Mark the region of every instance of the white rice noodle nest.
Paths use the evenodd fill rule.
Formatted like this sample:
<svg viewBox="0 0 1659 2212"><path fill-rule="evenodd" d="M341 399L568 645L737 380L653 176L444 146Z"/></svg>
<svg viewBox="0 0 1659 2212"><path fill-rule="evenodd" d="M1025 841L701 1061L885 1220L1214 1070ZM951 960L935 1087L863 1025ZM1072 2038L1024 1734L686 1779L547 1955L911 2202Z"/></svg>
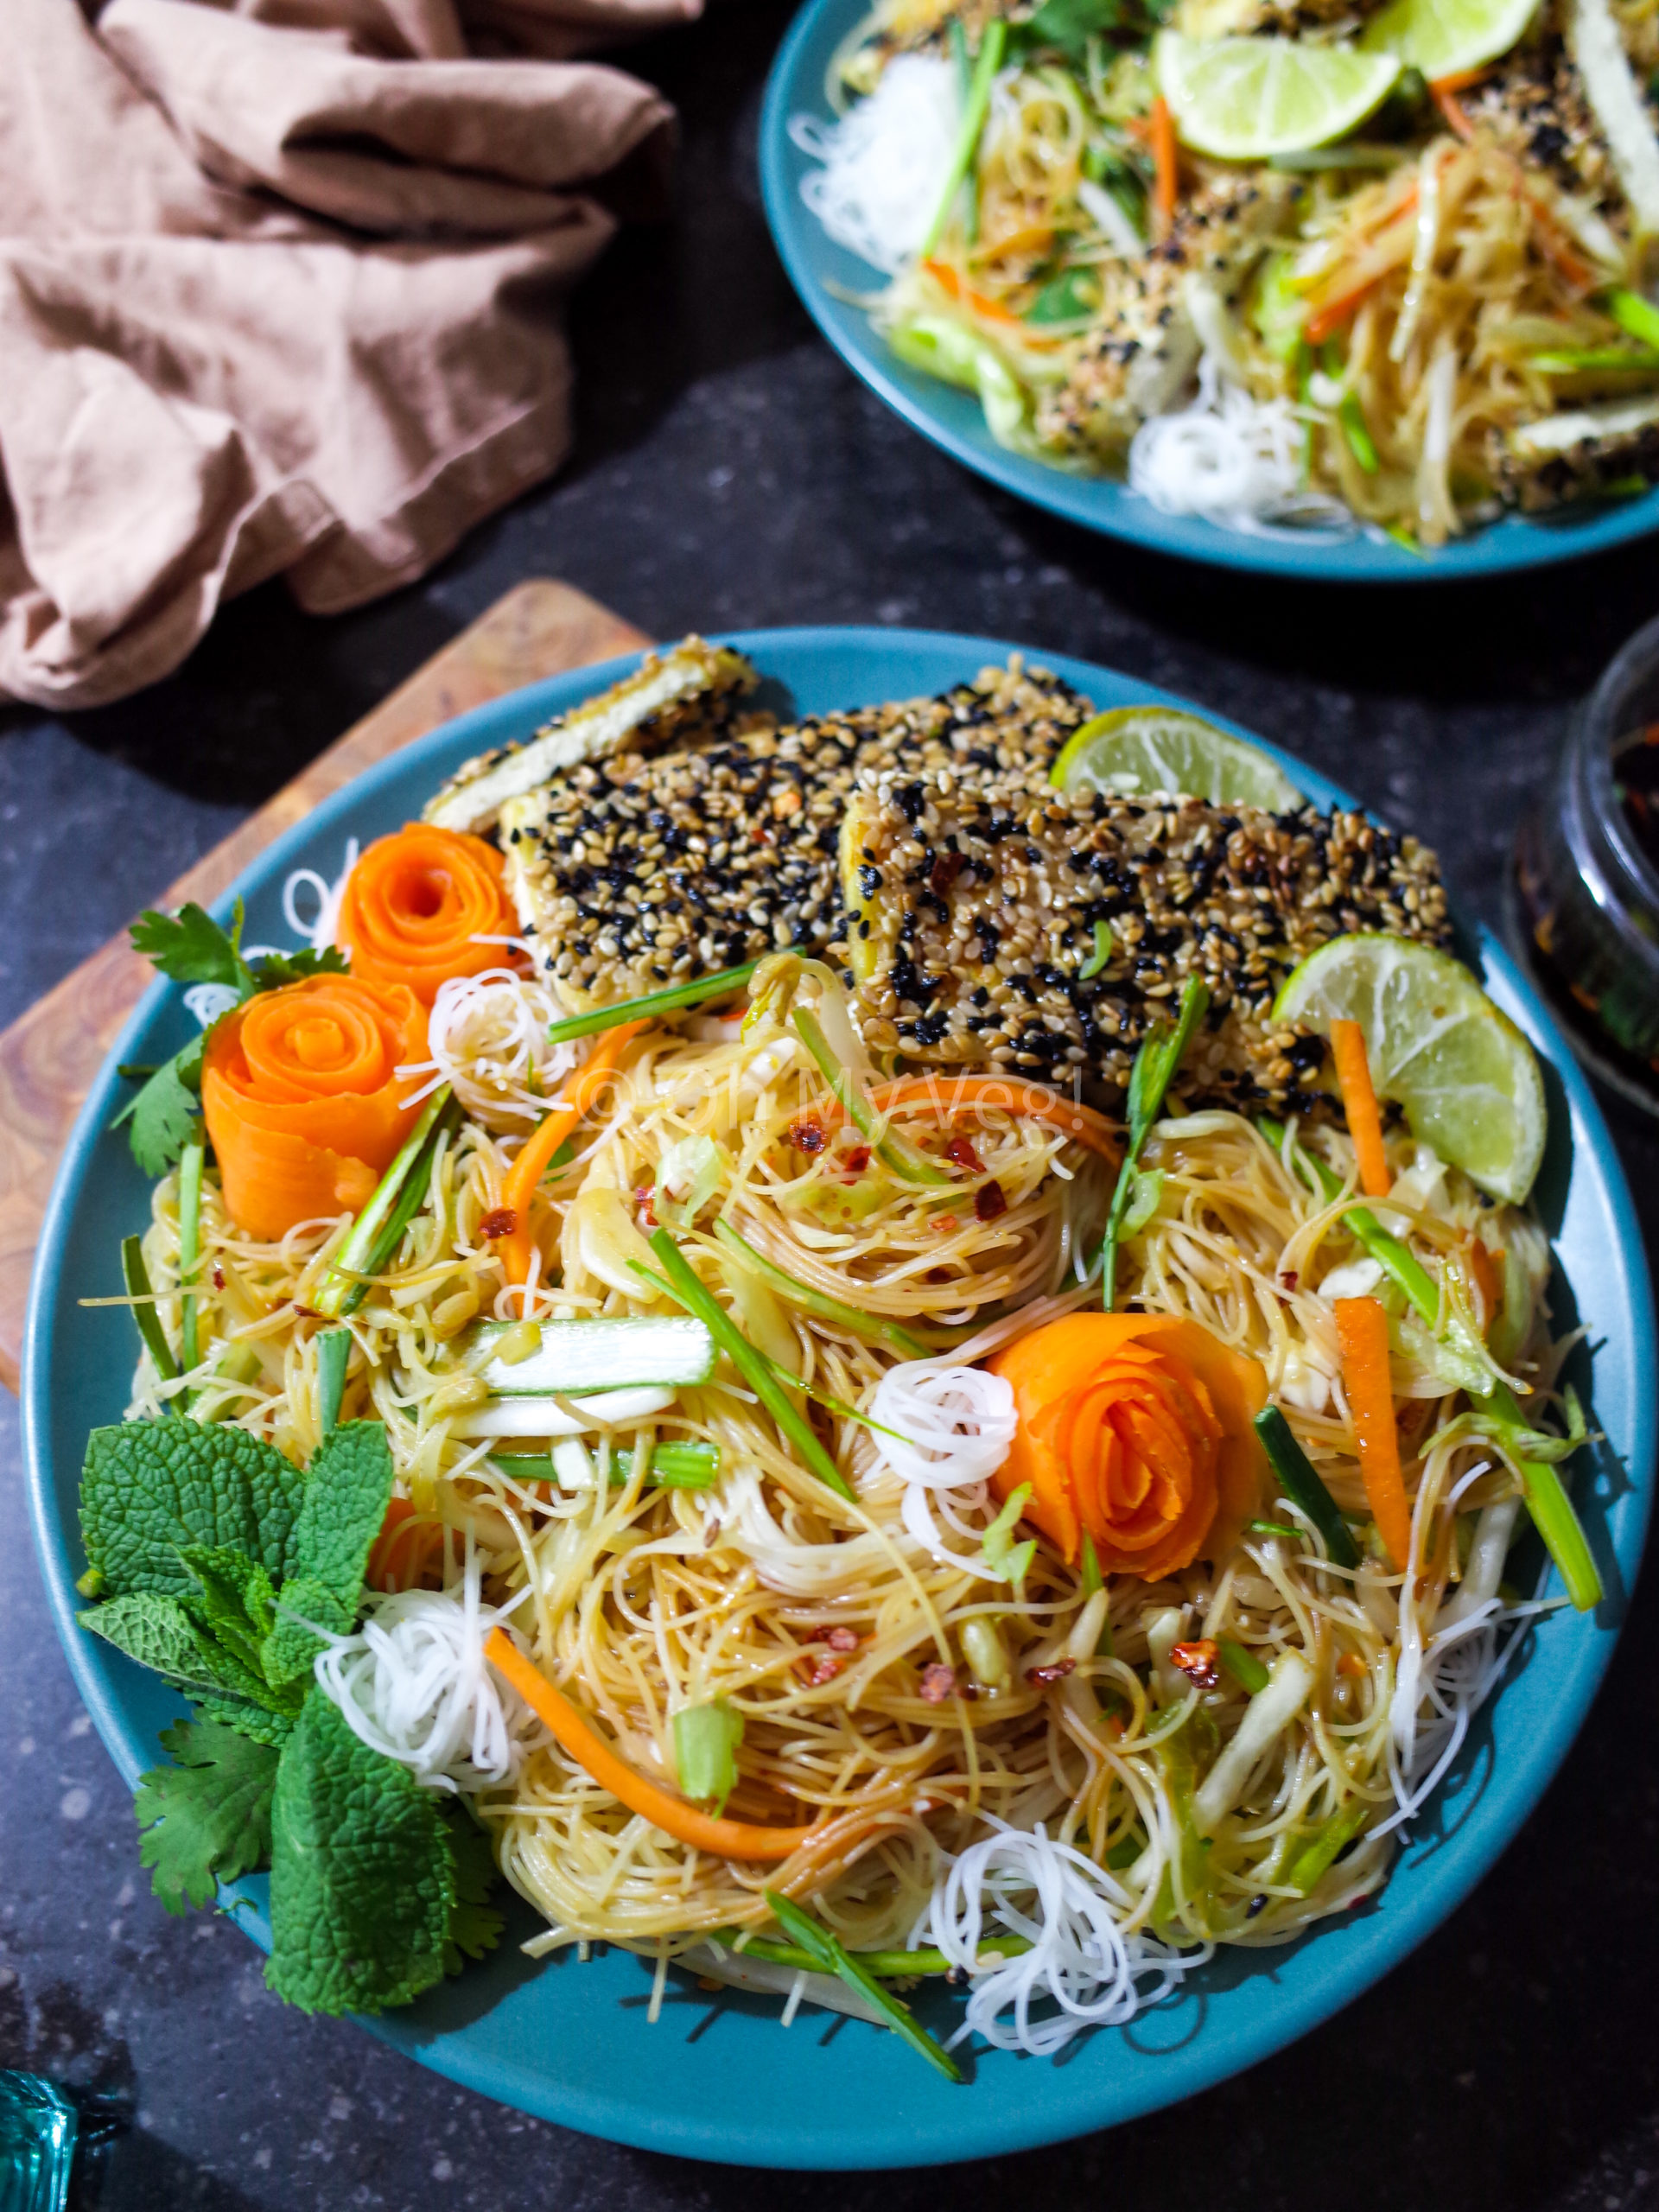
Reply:
<svg viewBox="0 0 1659 2212"><path fill-rule="evenodd" d="M880 1462L904 1481L901 1516L906 1533L931 1556L985 1580L1002 1580L979 1550L990 1501L989 1479L1007 1459L1018 1423L1012 1386L1003 1378L973 1366L913 1360L888 1370L876 1387L870 1407ZM970 1554L953 1550L934 1519L935 1505L950 1530L976 1548Z"/></svg>
<svg viewBox="0 0 1659 2212"><path fill-rule="evenodd" d="M412 1105L447 1081L472 1117L497 1128L540 1122L566 1078L587 1054L588 1041L549 1044L548 1027L569 1014L545 982L504 966L475 976L447 979L438 988L428 1024L429 1059L398 1068L398 1076L421 1084L405 1103Z"/></svg>
<svg viewBox="0 0 1659 2212"><path fill-rule="evenodd" d="M1259 536L1288 525L1352 533L1353 519L1338 500L1305 486L1301 478L1305 426L1287 400L1258 400L1229 372L1229 366L1217 353L1206 350L1199 361L1198 397L1186 409L1148 418L1137 430L1128 448L1128 488L1166 514L1198 516L1222 526Z"/></svg>
<svg viewBox="0 0 1659 2212"><path fill-rule="evenodd" d="M340 872L332 883L315 868L302 868L290 872L283 885L283 905L284 918L296 937L319 951L335 945L339 912L346 885L359 855L359 841L354 836L347 840ZM308 916L301 908L301 893L308 893L314 904Z"/></svg>
<svg viewBox="0 0 1659 2212"><path fill-rule="evenodd" d="M950 62L927 54L900 54L888 64L873 92L833 124L804 114L791 118L787 130L793 143L819 165L801 179L802 199L834 241L887 275L896 275L920 249L935 213L961 120L961 101L956 70Z"/></svg>

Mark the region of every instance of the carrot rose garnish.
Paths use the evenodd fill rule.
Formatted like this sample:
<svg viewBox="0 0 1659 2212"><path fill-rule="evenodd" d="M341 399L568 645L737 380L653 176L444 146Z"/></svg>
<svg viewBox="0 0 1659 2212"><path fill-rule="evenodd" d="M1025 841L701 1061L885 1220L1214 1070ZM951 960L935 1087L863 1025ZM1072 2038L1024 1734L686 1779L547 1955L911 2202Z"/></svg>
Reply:
<svg viewBox="0 0 1659 2212"><path fill-rule="evenodd" d="M353 868L343 893L335 928L336 941L347 951L353 974L372 982L405 984L429 1009L442 984L450 978L475 975L503 963L502 947L476 939L515 936L518 920L505 885L500 853L477 836L416 823L370 844Z"/></svg>
<svg viewBox="0 0 1659 2212"><path fill-rule="evenodd" d="M417 1111L400 1102L411 1085L395 1071L427 1057L427 1012L412 991L399 983L384 987L352 976L324 973L256 996L230 1014L209 1035L203 1066L202 1096L207 1128L219 1164L226 1206L238 1227L259 1240L276 1240L300 1221L361 1211L406 1136Z"/></svg>
<svg viewBox="0 0 1659 2212"><path fill-rule="evenodd" d="M1262 1455L1251 1423L1268 1399L1265 1375L1256 1360L1233 1351L1196 1322L1169 1316L1095 1313L1068 1316L1029 1333L987 1363L1013 1387L1019 1425L1008 1457L993 1481L1004 1498L1025 1484L1032 1487L1025 1514L1071 1563L1077 1560L1084 1531L1091 1538L1101 1570L1156 1580L1185 1567L1202 1552L1217 1557L1230 1549L1258 1504Z"/></svg>

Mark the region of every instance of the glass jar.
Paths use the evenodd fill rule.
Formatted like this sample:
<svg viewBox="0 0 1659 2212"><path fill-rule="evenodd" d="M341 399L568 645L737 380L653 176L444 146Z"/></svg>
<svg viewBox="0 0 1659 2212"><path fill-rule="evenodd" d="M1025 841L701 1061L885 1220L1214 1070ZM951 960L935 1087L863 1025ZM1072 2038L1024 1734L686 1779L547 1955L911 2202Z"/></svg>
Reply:
<svg viewBox="0 0 1659 2212"><path fill-rule="evenodd" d="M1659 1116L1659 618L1637 632L1614 658L1573 722L1552 785L1519 834L1515 878L1518 948L1559 1012L1575 1048L1592 1070L1640 1108Z"/></svg>

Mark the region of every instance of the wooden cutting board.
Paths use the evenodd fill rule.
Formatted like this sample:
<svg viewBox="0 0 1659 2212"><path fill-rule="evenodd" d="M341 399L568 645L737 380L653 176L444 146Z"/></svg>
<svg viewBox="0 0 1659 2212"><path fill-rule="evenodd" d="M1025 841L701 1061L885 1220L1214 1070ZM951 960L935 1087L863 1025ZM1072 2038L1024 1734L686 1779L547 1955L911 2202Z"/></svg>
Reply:
<svg viewBox="0 0 1659 2212"><path fill-rule="evenodd" d="M454 715L546 677L639 649L650 642L640 632L575 588L550 579L531 579L512 589L188 872L149 903L169 908L214 899L276 838L362 772ZM48 1199L62 1151L94 1077L153 973L122 934L105 945L0 1035L0 1381L15 1392L19 1387L29 1283Z"/></svg>

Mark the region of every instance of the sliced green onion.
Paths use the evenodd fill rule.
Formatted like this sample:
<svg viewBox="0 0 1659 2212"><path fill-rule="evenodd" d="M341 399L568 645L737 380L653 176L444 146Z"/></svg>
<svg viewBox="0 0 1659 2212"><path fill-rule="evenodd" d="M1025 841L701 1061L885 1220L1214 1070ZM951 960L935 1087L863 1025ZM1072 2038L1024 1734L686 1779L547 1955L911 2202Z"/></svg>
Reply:
<svg viewBox="0 0 1659 2212"><path fill-rule="evenodd" d="M1380 465L1379 457L1357 395L1351 391L1344 396L1338 407L1338 418L1350 450L1363 473L1372 475L1378 474Z"/></svg>
<svg viewBox="0 0 1659 2212"><path fill-rule="evenodd" d="M883 1987L876 1977L798 1904L770 1888L763 1892L767 1906L787 1936L812 1959L816 1969L833 1974L873 2004L905 2042L950 2081L960 2083L964 2078L958 2065L920 2024L908 2008ZM1005 28L999 18L993 29Z"/></svg>
<svg viewBox="0 0 1659 2212"><path fill-rule="evenodd" d="M723 1218L714 1224L715 1237L734 1252L788 1302L867 1341L883 1344L906 1359L930 1357L931 1348L896 1322L860 1312L834 1298L803 1284L765 1257Z"/></svg>
<svg viewBox="0 0 1659 2212"><path fill-rule="evenodd" d="M721 1472L721 1447L714 1443L697 1440L658 1442L650 1456L646 1478L651 1485L665 1489L706 1490L716 1484ZM493 1455L493 1464L518 1481L556 1481L557 1478L551 1454L502 1452ZM631 1449L613 1449L609 1456L609 1484L612 1488L624 1487L633 1475L633 1455Z"/></svg>
<svg viewBox="0 0 1659 2212"><path fill-rule="evenodd" d="M1527 365L1545 374L1570 374L1591 372L1636 372L1650 374L1659 371L1659 352L1633 348L1606 347L1552 350L1527 356Z"/></svg>
<svg viewBox="0 0 1659 2212"><path fill-rule="evenodd" d="M1014 1585L1022 1580L1035 1557L1035 1540L1028 1540L1016 1546L1011 1541L1013 1533L1031 1496L1033 1487L1029 1483L1020 1485L1007 1498L991 1524L984 1531L982 1551L987 1565L994 1573Z"/></svg>
<svg viewBox="0 0 1659 2212"><path fill-rule="evenodd" d="M1117 1250L1133 1194L1140 1154L1193 1033L1209 1007L1210 993L1200 979L1190 976L1184 985L1175 1025L1157 1022L1142 1040L1132 1067L1128 1095L1128 1126L1124 1153L1113 1195L1101 1257L1103 1306L1109 1313L1114 1306Z"/></svg>
<svg viewBox="0 0 1659 2212"><path fill-rule="evenodd" d="M1659 309L1637 292L1617 287L1606 295L1605 304L1608 313L1620 327L1650 346L1659 349Z"/></svg>
<svg viewBox="0 0 1659 2212"><path fill-rule="evenodd" d="M1078 971L1079 980L1090 980L1104 969L1112 957L1113 946L1112 925L1109 920L1098 919L1093 924L1094 948L1089 958Z"/></svg>
<svg viewBox="0 0 1659 2212"><path fill-rule="evenodd" d="M1081 1586L1085 1598L1094 1594L1103 1587L1103 1579L1092 1535L1085 1529L1082 1539Z"/></svg>
<svg viewBox="0 0 1659 2212"><path fill-rule="evenodd" d="M731 993L747 983L761 963L760 957L733 968L562 1020L549 1026L548 1040L555 1045L598 1033L632 1021L647 1020Z"/></svg>
<svg viewBox="0 0 1659 2212"><path fill-rule="evenodd" d="M200 1360L197 1297L194 1290L182 1287L194 1282L200 1255L200 1227L202 1179L205 1160L205 1143L199 1138L185 1144L180 1157L179 1203L179 1279L182 1292L181 1369L188 1374Z"/></svg>
<svg viewBox="0 0 1659 2212"><path fill-rule="evenodd" d="M461 1108L446 1084L430 1097L405 1143L382 1177L312 1301L314 1312L334 1320L354 1313L365 1299L372 1278L388 1263L426 1192L426 1179L417 1172L423 1163L429 1168L431 1155L445 1128L461 1118Z"/></svg>
<svg viewBox="0 0 1659 2212"><path fill-rule="evenodd" d="M734 1754L745 1734L743 1716L723 1698L702 1705L683 1708L672 1717L676 1768L681 1792L695 1802L709 1804L718 1815L740 1779Z"/></svg>
<svg viewBox="0 0 1659 2212"><path fill-rule="evenodd" d="M664 1273L660 1276L638 1262L629 1262L631 1268L706 1325L717 1346L725 1351L810 1471L836 1494L852 1503L855 1496L807 1420L777 1379L769 1363L743 1337L723 1308L702 1284L667 1230L658 1229L648 1242Z"/></svg>
<svg viewBox="0 0 1659 2212"><path fill-rule="evenodd" d="M121 1249L123 1274L127 1295L135 1301L130 1308L137 1331L161 1381L176 1380L181 1370L168 1344L155 1303L154 1295L143 1258L141 1238L134 1235L123 1240ZM170 1400L167 1409L170 1414L182 1410Z"/></svg>
<svg viewBox="0 0 1659 2212"><path fill-rule="evenodd" d="M933 1947L913 1950L854 1951L848 1955L867 1973L886 1980L946 1976L957 1971L954 1962ZM797 1945L745 1936L745 1931L725 1929L704 1939L728 1951L739 1959L748 1957L799 1971L821 1971L820 1955ZM1010 1935L1001 1939L985 1938L979 1948L978 1962L983 1967L997 1960L1023 1955L1033 1947L1028 1940ZM1145 1847L1138 1846L1135 1856Z"/></svg>
<svg viewBox="0 0 1659 2212"><path fill-rule="evenodd" d="M925 261L934 256L958 191L973 162L989 105L994 83L1003 58L1007 33L1007 20L998 16L987 26L981 42L959 130L937 210L922 245L919 258Z"/></svg>
<svg viewBox="0 0 1659 2212"><path fill-rule="evenodd" d="M1249 1532L1272 1535L1294 1541L1304 1540L1306 1532L1298 1526L1257 1517L1246 1523Z"/></svg>
<svg viewBox="0 0 1659 2212"><path fill-rule="evenodd" d="M348 1329L334 1329L324 1332L316 1338L316 1353L321 1433L325 1440L337 1427L353 1339Z"/></svg>
<svg viewBox="0 0 1659 2212"><path fill-rule="evenodd" d="M841 1419L849 1420L909 1446L913 1441L880 1422L855 1406L816 1384L805 1382L793 1370L764 1353L760 1353L779 1382L791 1390L798 1390Z"/></svg>
<svg viewBox="0 0 1659 2212"><path fill-rule="evenodd" d="M1281 1410L1270 1406L1256 1416L1254 1424L1283 1491L1312 1520L1324 1539L1331 1560L1347 1568L1358 1568L1360 1554L1332 1495L1293 1433Z"/></svg>
<svg viewBox="0 0 1659 2212"><path fill-rule="evenodd" d="M1592 1611L1604 1594L1601 1579L1573 1506L1554 1466L1526 1457L1517 1444L1514 1449L1528 1510L1576 1610ZM1404 1243L1384 1230L1369 1209L1352 1206L1343 1216L1345 1226L1401 1289L1421 1318L1437 1333L1441 1328L1440 1288ZM1529 1428L1509 1384L1497 1380L1488 1394L1469 1394L1475 1412L1522 1433ZM1342 1196L1342 1180L1328 1165L1299 1146L1295 1157L1310 1187L1329 1204ZM1281 1154L1287 1132L1281 1124L1263 1117L1256 1125L1268 1141Z"/></svg>
<svg viewBox="0 0 1659 2212"><path fill-rule="evenodd" d="M1221 1663L1246 1693L1253 1696L1267 1688L1269 1679L1268 1670L1249 1649L1232 1639L1218 1639L1217 1654Z"/></svg>
<svg viewBox="0 0 1659 2212"><path fill-rule="evenodd" d="M794 1013L795 1024L825 1080L852 1122L893 1173L903 1179L930 1185L950 1186L952 1178L891 1127L881 1125L855 1079L839 1065L817 1020L804 1008Z"/></svg>
<svg viewBox="0 0 1659 2212"><path fill-rule="evenodd" d="M536 1338L518 1359L488 1357L479 1371L480 1380L498 1399L578 1395L639 1386L691 1387L708 1382L718 1361L715 1339L702 1321L681 1315L624 1315L550 1319L533 1325ZM486 1354L493 1342L518 1336L524 1323L485 1324L473 1334L471 1344Z"/></svg>
<svg viewBox="0 0 1659 2212"><path fill-rule="evenodd" d="M1318 1835L1293 1861L1285 1877L1286 1886L1294 1889L1301 1897L1306 1897L1350 1841L1360 1832L1371 1809L1366 1799L1358 1799L1325 1823Z"/></svg>

